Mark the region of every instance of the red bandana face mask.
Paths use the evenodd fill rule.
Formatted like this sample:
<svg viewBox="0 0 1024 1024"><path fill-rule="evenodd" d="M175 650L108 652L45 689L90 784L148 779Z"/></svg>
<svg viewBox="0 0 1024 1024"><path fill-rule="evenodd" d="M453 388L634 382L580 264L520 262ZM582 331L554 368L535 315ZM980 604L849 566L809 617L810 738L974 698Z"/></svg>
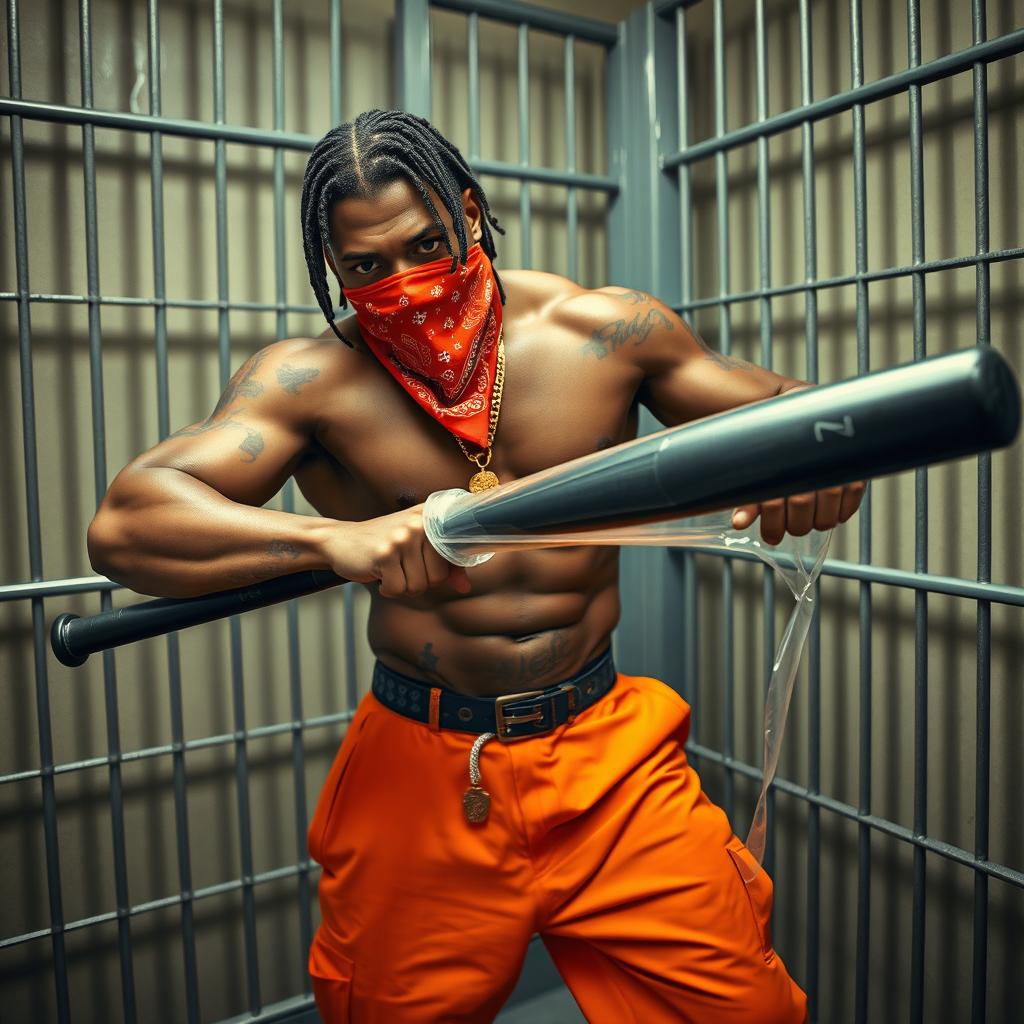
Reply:
<svg viewBox="0 0 1024 1024"><path fill-rule="evenodd" d="M468 250L466 263L450 273L450 255L362 287L345 291L367 345L413 400L449 431L485 449L503 311L491 264L478 243Z"/></svg>

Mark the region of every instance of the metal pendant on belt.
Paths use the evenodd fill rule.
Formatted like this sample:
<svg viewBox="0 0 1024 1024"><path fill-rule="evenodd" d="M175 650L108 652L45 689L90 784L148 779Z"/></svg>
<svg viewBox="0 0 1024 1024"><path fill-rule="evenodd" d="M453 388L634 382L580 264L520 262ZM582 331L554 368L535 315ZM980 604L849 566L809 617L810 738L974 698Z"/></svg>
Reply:
<svg viewBox="0 0 1024 1024"><path fill-rule="evenodd" d="M484 822L488 816L490 804L490 794L480 786L480 776L479 761L480 751L484 743L488 740L495 737L495 733L484 733L479 736L474 743L470 753L470 787L463 795L463 809L466 820L473 825Z"/></svg>

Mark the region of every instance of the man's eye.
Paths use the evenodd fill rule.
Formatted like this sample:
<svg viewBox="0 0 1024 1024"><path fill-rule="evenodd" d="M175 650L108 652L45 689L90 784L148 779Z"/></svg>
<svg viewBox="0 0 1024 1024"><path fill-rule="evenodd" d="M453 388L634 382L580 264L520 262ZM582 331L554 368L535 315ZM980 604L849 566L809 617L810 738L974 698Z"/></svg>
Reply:
<svg viewBox="0 0 1024 1024"><path fill-rule="evenodd" d="M375 265L373 261L365 261L350 268L356 273L364 276L371 273ZM365 270L361 269L364 267L370 268Z"/></svg>
<svg viewBox="0 0 1024 1024"><path fill-rule="evenodd" d="M436 238L432 239L428 239L420 242L419 246L430 246L433 248L421 250L424 252L429 254L436 251L440 244L440 239Z"/></svg>

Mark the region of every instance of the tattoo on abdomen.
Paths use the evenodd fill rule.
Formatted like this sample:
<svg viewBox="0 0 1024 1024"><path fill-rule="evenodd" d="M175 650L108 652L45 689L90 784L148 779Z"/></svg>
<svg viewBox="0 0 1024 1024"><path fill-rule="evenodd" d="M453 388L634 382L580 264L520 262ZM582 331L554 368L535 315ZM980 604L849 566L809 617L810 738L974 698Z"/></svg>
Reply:
<svg viewBox="0 0 1024 1024"><path fill-rule="evenodd" d="M439 661L437 657L433 652L433 642L426 642L417 661L418 667L425 672L432 674L436 672L436 667Z"/></svg>
<svg viewBox="0 0 1024 1024"><path fill-rule="evenodd" d="M554 671L557 667L565 662L571 651L569 639L564 631L554 631L546 649L532 655L520 655L516 658L504 659L496 664L489 672L489 681L505 686L527 686Z"/></svg>
<svg viewBox="0 0 1024 1024"><path fill-rule="evenodd" d="M584 346L584 351L592 354L599 358L603 358L632 340L635 345L640 345L657 326L672 329L672 323L657 309L649 309L643 317L639 312L628 323L624 318L612 321L593 331L591 338Z"/></svg>
<svg viewBox="0 0 1024 1024"><path fill-rule="evenodd" d="M276 374L278 382L285 391L292 394L298 394L303 386L320 374L319 369L294 367L286 363L278 369Z"/></svg>

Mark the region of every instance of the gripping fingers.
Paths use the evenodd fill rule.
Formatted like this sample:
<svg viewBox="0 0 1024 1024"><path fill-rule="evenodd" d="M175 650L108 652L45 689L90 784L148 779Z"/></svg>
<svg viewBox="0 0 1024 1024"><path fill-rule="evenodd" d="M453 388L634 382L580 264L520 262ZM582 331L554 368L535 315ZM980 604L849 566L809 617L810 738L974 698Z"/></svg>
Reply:
<svg viewBox="0 0 1024 1024"><path fill-rule="evenodd" d="M786 500L787 511L786 526L786 531L795 536L803 536L809 533L813 527L815 518L816 498L816 492L811 491L790 496Z"/></svg>
<svg viewBox="0 0 1024 1024"><path fill-rule="evenodd" d="M843 487L830 487L823 489L817 493L817 504L814 519L814 529L825 531L832 528L839 522L840 504L843 493Z"/></svg>
<svg viewBox="0 0 1024 1024"><path fill-rule="evenodd" d="M856 512L860 505L866 490L867 484L863 480L844 486L839 514L839 522L845 522Z"/></svg>
<svg viewBox="0 0 1024 1024"><path fill-rule="evenodd" d="M785 531L786 507L786 500L781 498L767 501L761 503L761 537L764 542L773 545L777 544L781 541Z"/></svg>

